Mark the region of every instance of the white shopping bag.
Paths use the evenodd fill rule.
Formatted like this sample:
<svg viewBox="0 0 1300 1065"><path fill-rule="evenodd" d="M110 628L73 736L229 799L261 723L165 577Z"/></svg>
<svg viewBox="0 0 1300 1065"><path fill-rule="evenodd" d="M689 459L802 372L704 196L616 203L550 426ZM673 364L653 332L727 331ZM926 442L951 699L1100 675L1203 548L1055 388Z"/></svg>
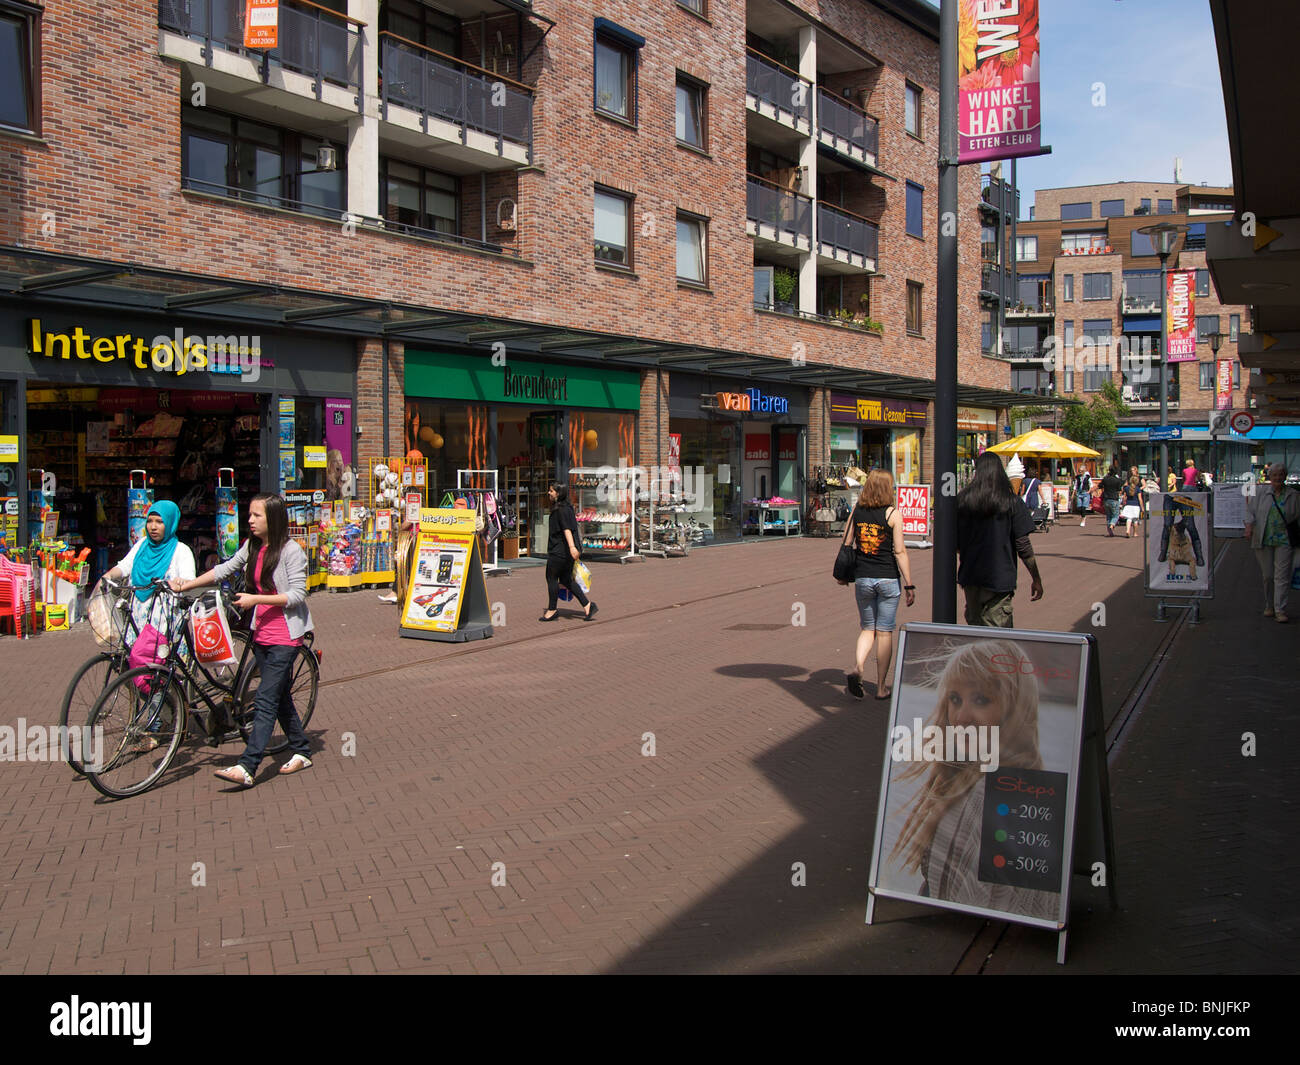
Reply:
<svg viewBox="0 0 1300 1065"><path fill-rule="evenodd" d="M581 591L585 595L589 594L591 587L591 574L589 569L586 564L580 561L575 561L573 568L573 577L574 583Z"/></svg>
<svg viewBox="0 0 1300 1065"><path fill-rule="evenodd" d="M191 608L190 616L191 642L195 656L199 662L209 666L234 665L238 661L231 632L220 593L216 593L216 608L208 609L200 602L195 602Z"/></svg>

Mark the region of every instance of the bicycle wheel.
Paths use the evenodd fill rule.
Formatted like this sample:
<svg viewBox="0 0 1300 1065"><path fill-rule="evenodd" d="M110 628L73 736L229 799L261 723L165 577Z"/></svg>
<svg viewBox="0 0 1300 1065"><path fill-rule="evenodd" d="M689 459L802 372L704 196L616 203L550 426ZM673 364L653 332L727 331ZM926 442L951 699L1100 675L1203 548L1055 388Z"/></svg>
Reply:
<svg viewBox="0 0 1300 1065"><path fill-rule="evenodd" d="M86 661L73 676L62 702L59 723L62 728L79 729L88 722L96 701L112 680L126 668L127 656L125 651L111 653L103 652ZM85 733L81 733L81 739L74 744L70 736L65 761L77 774L84 771L79 755L83 752Z"/></svg>
<svg viewBox="0 0 1300 1065"><path fill-rule="evenodd" d="M313 714L319 682L319 664L315 654L308 646L301 646L293 661L290 682L290 692L304 730ZM257 662L253 660L243 676L234 700L234 717L244 741L250 742L255 716L254 702L261 677ZM274 755L288 747L288 739L277 717L265 753Z"/></svg>
<svg viewBox="0 0 1300 1065"><path fill-rule="evenodd" d="M96 763L87 762L84 772L91 784L104 795L117 798L139 794L151 786L168 768L177 751L185 730L187 710L182 690L166 669L158 666L143 666L123 673L110 683L97 700L88 722L94 735L98 756ZM148 681L143 687L136 685L137 679Z"/></svg>

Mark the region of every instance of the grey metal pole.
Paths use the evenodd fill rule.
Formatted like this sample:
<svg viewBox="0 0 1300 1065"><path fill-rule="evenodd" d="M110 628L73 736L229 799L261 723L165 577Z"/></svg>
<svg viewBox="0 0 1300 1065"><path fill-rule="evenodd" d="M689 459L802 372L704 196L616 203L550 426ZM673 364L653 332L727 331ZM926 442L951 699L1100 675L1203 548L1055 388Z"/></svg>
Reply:
<svg viewBox="0 0 1300 1065"><path fill-rule="evenodd" d="M932 620L937 623L956 623L956 498L957 299L958 229L960 222L957 201L958 184L957 101L957 51L958 31L957 4L951 0L941 5L940 56L939 220L952 223L939 226L936 303L936 374L934 446L935 498L935 547L932 600Z"/></svg>
<svg viewBox="0 0 1300 1065"><path fill-rule="evenodd" d="M1160 345L1158 354L1160 369L1160 399L1159 420L1162 431L1167 422L1167 262L1168 256L1161 255L1161 289L1160 314L1161 318ZM1163 433L1160 445L1160 463L1157 476L1158 486L1165 486L1168 466L1168 445Z"/></svg>

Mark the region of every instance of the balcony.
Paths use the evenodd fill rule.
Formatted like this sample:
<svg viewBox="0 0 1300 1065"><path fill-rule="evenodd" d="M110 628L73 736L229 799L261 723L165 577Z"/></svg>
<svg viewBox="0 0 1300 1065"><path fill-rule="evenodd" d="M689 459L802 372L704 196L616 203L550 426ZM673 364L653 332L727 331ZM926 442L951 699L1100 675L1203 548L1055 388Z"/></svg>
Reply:
<svg viewBox="0 0 1300 1065"><path fill-rule="evenodd" d="M381 33L381 61L380 116L387 124L383 137L418 149L430 147L427 138L434 138L448 147L446 153L463 168L492 170L527 165L532 159L534 89L388 33Z"/></svg>
<svg viewBox="0 0 1300 1065"><path fill-rule="evenodd" d="M363 90L364 23L303 0L287 0L279 5L278 47L273 49L244 49L245 0L158 0L159 49L162 55L204 69L203 79L219 91L235 93L252 103L323 119L344 117L339 112L362 113ZM261 83L266 90L248 92L247 82Z"/></svg>
<svg viewBox="0 0 1300 1065"><path fill-rule="evenodd" d="M752 174L747 180L747 232L754 237L757 245L773 244L805 251L811 250L812 226L812 198L787 190Z"/></svg>
<svg viewBox="0 0 1300 1065"><path fill-rule="evenodd" d="M1041 298L1032 301L1018 300L1014 303L1008 305L1005 313L1008 318L1015 317L1027 318L1054 317L1054 302L1049 298Z"/></svg>
<svg viewBox="0 0 1300 1065"><path fill-rule="evenodd" d="M981 297L996 299L1003 299L1006 278L1006 274L999 266L986 264L982 266L980 292Z"/></svg>
<svg viewBox="0 0 1300 1065"><path fill-rule="evenodd" d="M1121 302L1123 314L1159 314L1161 305L1161 300L1159 291L1133 290L1126 284L1123 289Z"/></svg>
<svg viewBox="0 0 1300 1065"><path fill-rule="evenodd" d="M811 134L813 88L811 83L789 68L751 49L746 54L746 106L750 110L804 136Z"/></svg>
<svg viewBox="0 0 1300 1065"><path fill-rule="evenodd" d="M866 165L874 169L877 165L878 147L878 121L844 99L823 89L818 89L818 143L831 149L846 160Z"/></svg>
<svg viewBox="0 0 1300 1065"><path fill-rule="evenodd" d="M818 255L824 265L833 267L831 272L876 271L879 229L876 224L845 210L819 202L817 213L817 231Z"/></svg>
<svg viewBox="0 0 1300 1065"><path fill-rule="evenodd" d="M1004 216L1009 217L1018 210L1019 202L1019 192L1015 192L1013 197L1006 195L1011 191L1011 187L1008 183L995 178L991 175L982 175L980 208L996 215L1004 197L1006 197L1006 205L1002 212Z"/></svg>

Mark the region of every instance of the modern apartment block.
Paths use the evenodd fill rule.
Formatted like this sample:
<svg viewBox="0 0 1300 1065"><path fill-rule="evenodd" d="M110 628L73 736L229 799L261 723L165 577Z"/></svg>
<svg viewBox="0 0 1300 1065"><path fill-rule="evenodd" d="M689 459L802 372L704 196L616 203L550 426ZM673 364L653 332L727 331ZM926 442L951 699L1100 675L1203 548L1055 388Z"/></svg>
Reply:
<svg viewBox="0 0 1300 1065"><path fill-rule="evenodd" d="M323 446L363 472L376 457L422 451L441 490L464 468L529 471L525 493L566 468L610 464L704 466L711 477L710 523L718 540L742 535L744 501L778 495L804 500L813 471L834 459L889 466L902 481L930 480L937 230L938 10L921 0L617 0L281 0L275 49L245 48L245 0L0 1L0 28L18 60L5 78L0 129L0 391L3 431L24 440L14 475L47 468L70 490L118 493L132 460L151 467L147 445L110 464L85 451L109 421L115 439L160 410L217 430L233 451L240 491L324 487L303 449ZM990 442L1010 397L1007 364L980 356L977 173L961 175L960 398L964 428ZM187 359L192 337L230 340L225 374Z"/></svg>
<svg viewBox="0 0 1300 1065"><path fill-rule="evenodd" d="M1002 355L1011 363L1013 388L1025 396L1063 395L1089 401L1108 379L1118 387L1133 413L1122 420L1115 450L1126 452L1129 464L1145 465L1159 452L1144 441L1148 428L1159 423L1159 376L1154 361L1160 342L1160 262L1142 228L1162 221L1185 227L1168 262L1168 269L1195 270L1196 360L1168 365L1168 424L1182 427L1183 439L1170 445L1171 462L1192 455L1200 468L1210 460L1208 418L1219 401L1236 410L1248 405L1237 349L1239 335L1251 329L1246 306L1220 304L1205 262L1207 227L1227 223L1233 210L1233 189L1173 183L1124 182L1036 191L1033 219L1017 223L1014 283L1007 301ZM1215 463L1227 473L1244 473L1250 466L1249 449L1243 438L1220 442ZM1062 350L1061 368L1044 369L1043 356L1054 344ZM1220 400L1229 383L1215 378L1219 362L1229 363L1230 397ZM985 342L994 308L986 306ZM1217 354L1213 349L1213 334L1221 337Z"/></svg>

